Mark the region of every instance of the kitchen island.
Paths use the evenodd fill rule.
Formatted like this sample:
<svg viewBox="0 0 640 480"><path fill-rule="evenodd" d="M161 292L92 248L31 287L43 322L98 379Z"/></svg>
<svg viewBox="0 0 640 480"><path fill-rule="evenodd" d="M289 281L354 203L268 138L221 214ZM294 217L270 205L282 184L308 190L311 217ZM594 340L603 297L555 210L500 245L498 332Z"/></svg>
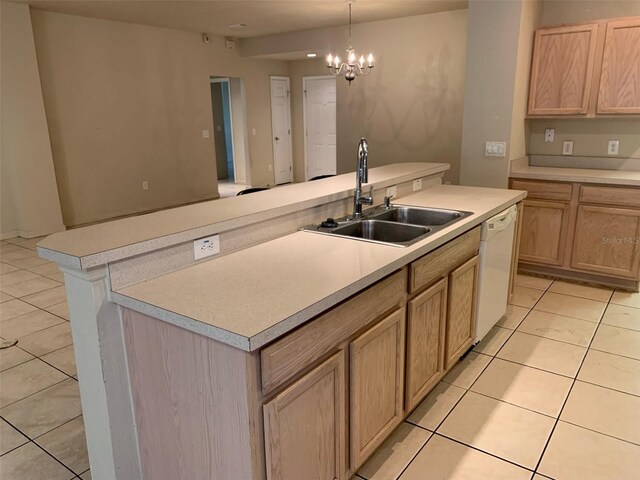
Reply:
<svg viewBox="0 0 640 480"><path fill-rule="evenodd" d="M406 248L294 231L302 220L311 223L349 208L349 189L336 191L336 185L354 180L351 173L311 187L325 190L321 196L304 200L312 211L302 215L282 204L283 215L264 212L256 223L237 221L228 235L244 248L225 250L221 232L222 256L194 263L191 241L212 232L208 225L157 236L158 230L136 243L127 238L126 228L115 227L120 244L110 248L96 232L66 233L44 240L39 246L40 255L60 261L65 275L92 470L97 478L222 478L245 479L285 478L306 468L324 478L349 478L394 429L470 344L480 223L524 198L525 192L439 185L442 170L434 172L432 163L385 167L384 178L371 176L376 202L390 185L397 185L400 197L396 203L472 211L472 215ZM423 308L443 310L439 313L428 362L416 351L418 328L410 322ZM294 432L300 420L318 436L313 461L300 466L299 453L308 448ZM390 393L381 404L371 405L369 387ZM445 322L455 320L468 331L445 336ZM373 375L362 367L372 361L384 370ZM423 178L422 190L410 195L415 178ZM92 239L101 246L87 249L79 238ZM287 198L286 191L298 185L267 192ZM141 252L140 242L146 242L147 251ZM99 230L108 235L109 223ZM428 328L421 339L431 339ZM267 228L273 239L262 236ZM260 203L259 193L251 201ZM285 222L288 232L279 229ZM312 408L305 400L314 399Z"/></svg>

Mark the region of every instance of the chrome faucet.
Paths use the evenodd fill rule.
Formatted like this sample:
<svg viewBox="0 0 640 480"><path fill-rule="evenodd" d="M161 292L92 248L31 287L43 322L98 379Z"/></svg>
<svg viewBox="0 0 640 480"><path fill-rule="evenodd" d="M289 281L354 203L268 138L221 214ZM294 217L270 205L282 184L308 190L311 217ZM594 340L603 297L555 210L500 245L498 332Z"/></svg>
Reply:
<svg viewBox="0 0 640 480"><path fill-rule="evenodd" d="M363 137L359 142L358 146L357 157L356 186L354 198L354 205L353 218L358 220L362 215L362 204L373 205L373 185L370 189L369 196L362 195L362 183L368 183L368 141Z"/></svg>

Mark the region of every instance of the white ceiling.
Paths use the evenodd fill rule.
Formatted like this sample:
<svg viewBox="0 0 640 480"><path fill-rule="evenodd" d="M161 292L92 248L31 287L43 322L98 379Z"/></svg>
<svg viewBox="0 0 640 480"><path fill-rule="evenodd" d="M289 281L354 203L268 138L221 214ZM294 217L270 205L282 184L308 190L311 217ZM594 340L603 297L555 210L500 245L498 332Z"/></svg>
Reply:
<svg viewBox="0 0 640 480"><path fill-rule="evenodd" d="M34 8L63 13L118 21L244 38L346 24L348 8L345 0L142 0L11 0L21 3L28 3ZM468 0L358 0L353 2L353 22L359 23L467 8ZM230 29L228 25L246 23L247 28L240 30Z"/></svg>

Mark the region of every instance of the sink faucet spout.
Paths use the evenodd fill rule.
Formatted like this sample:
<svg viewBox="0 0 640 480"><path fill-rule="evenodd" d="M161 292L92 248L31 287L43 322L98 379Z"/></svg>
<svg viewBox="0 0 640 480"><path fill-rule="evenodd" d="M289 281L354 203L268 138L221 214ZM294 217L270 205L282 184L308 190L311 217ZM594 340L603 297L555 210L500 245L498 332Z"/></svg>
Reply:
<svg viewBox="0 0 640 480"><path fill-rule="evenodd" d="M353 218L356 219L362 217L362 204L373 205L372 188L369 196L364 196L362 193L362 184L368 182L368 142L364 137L359 141L357 155L356 187L354 197L354 205Z"/></svg>

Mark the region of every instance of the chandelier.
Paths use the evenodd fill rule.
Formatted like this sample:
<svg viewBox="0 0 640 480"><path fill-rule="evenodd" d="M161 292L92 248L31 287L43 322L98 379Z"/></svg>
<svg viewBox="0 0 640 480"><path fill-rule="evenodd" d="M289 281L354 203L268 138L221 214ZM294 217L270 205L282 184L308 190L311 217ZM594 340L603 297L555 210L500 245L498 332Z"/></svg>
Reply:
<svg viewBox="0 0 640 480"><path fill-rule="evenodd" d="M373 66L373 56L370 52L367 58L367 65L365 68L365 59L363 55L358 56L351 45L352 7L351 2L349 2L349 46L346 51L346 62L341 62L340 57L329 54L326 59L328 64L327 66L331 74L335 76L343 75L350 85L353 80L358 76L364 76L369 75Z"/></svg>

